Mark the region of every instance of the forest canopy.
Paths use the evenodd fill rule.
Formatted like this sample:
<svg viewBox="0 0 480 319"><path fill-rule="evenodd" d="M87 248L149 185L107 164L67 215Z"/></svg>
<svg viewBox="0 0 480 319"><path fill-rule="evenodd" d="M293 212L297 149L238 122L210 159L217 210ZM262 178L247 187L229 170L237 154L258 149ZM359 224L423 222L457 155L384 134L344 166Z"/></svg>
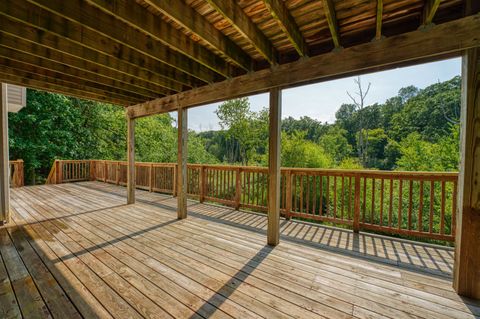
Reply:
<svg viewBox="0 0 480 319"><path fill-rule="evenodd" d="M350 94L350 103L342 104L336 113L334 123L324 123L306 116L297 119L290 117L282 119L282 167L340 168L359 168L393 170L456 171L458 166L460 95L460 76L447 81L436 83L422 89L411 86L400 89L397 95L388 99L382 104L365 105L362 95L375 88L362 84L360 78L355 81L359 91ZM30 184L43 181L55 159L99 159L126 160L126 127L125 112L121 107L67 97L57 94L28 90L27 106L19 112L9 114L10 159L24 159L26 183ZM188 142L188 163L222 163L238 165L267 165L268 147L268 108L252 112L248 98L229 100L219 106L216 112L221 130L201 132L189 131ZM176 145L177 135L174 118L167 113L137 120L136 129L136 161L176 162Z"/></svg>

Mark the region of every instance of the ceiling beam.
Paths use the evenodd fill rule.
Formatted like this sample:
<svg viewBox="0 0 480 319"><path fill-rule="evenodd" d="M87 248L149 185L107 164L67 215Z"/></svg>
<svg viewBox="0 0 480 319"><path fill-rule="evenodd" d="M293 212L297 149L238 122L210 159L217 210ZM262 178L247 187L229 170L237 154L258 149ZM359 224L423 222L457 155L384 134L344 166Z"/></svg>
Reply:
<svg viewBox="0 0 480 319"><path fill-rule="evenodd" d="M58 84L64 85L65 87L72 88L82 88L89 92L102 96L108 96L112 95L125 100L138 103L148 100L148 97L143 97L137 94L129 93L117 88L116 89L90 81L77 78L74 76L53 71L34 65L26 64L26 63L0 57L0 69L5 73L6 68L13 70L40 77L49 83L53 80L58 80Z"/></svg>
<svg viewBox="0 0 480 319"><path fill-rule="evenodd" d="M177 69L208 83L223 78L215 72L184 56L179 54L163 45L155 46L152 39L134 28L129 27L119 20L102 12L96 8L89 6L92 10L87 11L81 7L74 7L72 2L65 2L66 11L74 16L68 19L59 15L54 11L39 7L29 1L23 0L15 1L0 1L0 12L11 19L28 24L44 32L48 32L100 52L129 61L136 65L154 69L156 65L161 65L163 69L170 68ZM109 34L100 33L99 30L103 30ZM57 2L45 1L52 5ZM78 11L73 12L72 7Z"/></svg>
<svg viewBox="0 0 480 319"><path fill-rule="evenodd" d="M66 64L77 66L81 68L91 70L103 74L112 78L121 78L130 83L140 85L153 91L161 93L162 91L169 90L179 92L187 85L183 82L192 83L195 79L175 69L158 64L155 64L151 70L147 70L144 66L137 65L128 60L123 60L112 55L108 55L84 46L78 44L68 39L63 38L51 33L42 31L21 22L5 18L0 18L0 29L3 34L10 36L20 43L18 48L15 43L9 46L15 49L24 50L30 53L37 53L44 56L52 54L57 59L60 55L64 57ZM170 79L177 75L180 82ZM24 46L23 42L28 42Z"/></svg>
<svg viewBox="0 0 480 319"><path fill-rule="evenodd" d="M101 50L107 48L113 48L118 55L118 49L115 48L119 45L125 46L122 50L129 49L135 51L140 54L145 61L151 61L151 64L158 63L164 63L183 72L208 83L224 78L216 72L159 42L148 36L136 28L132 27L111 15L107 14L96 7L90 5L82 0L73 0L69 1L57 0L26 0L29 4L26 9L31 12L34 11L35 15L41 15L51 22L54 18L59 18L63 25L61 30L67 37L70 36L70 30L64 26L67 21L79 24L84 32L89 32L95 42L100 42L101 46ZM110 42L102 42L107 41L104 37L109 38ZM24 2L24 0L17 0L14 2ZM49 30L48 23L44 29Z"/></svg>
<svg viewBox="0 0 480 319"><path fill-rule="evenodd" d="M340 42L338 27L334 5L333 0L322 0L325 18L326 18L334 45L337 50L341 47Z"/></svg>
<svg viewBox="0 0 480 319"><path fill-rule="evenodd" d="M419 30L387 38L381 41L375 41L344 49L338 52L332 52L262 70L207 86L183 92L130 107L128 112L131 117L142 117L176 110L179 104L183 107L191 107L265 92L274 87L285 88L337 78L381 70L433 60L460 53L463 49L480 46L480 15L474 15L431 27L426 31Z"/></svg>
<svg viewBox="0 0 480 319"><path fill-rule="evenodd" d="M11 58L31 64L42 64L46 67L54 71L73 74L72 71L80 77L83 73L85 78L92 78L101 83L117 87L123 87L127 90L146 96L169 95L175 92L156 85L149 85L150 82L137 80L138 81L119 72L114 72L107 68L100 66L70 55L44 47L35 43L4 33L0 31L0 45L5 56Z"/></svg>
<svg viewBox="0 0 480 319"><path fill-rule="evenodd" d="M441 0L426 0L426 2L423 11L422 23L423 25L427 25L431 24L440 4Z"/></svg>
<svg viewBox="0 0 480 319"><path fill-rule="evenodd" d="M44 78L29 74L13 70L0 70L0 82L22 86L39 90L62 94L68 96L76 97L82 99L91 100L105 103L109 103L117 105L126 106L135 104L135 102L117 98L111 95L107 96L102 96L88 91L81 88L69 88L64 85L58 80L51 82L49 82Z"/></svg>
<svg viewBox="0 0 480 319"><path fill-rule="evenodd" d="M383 0L377 0L376 17L376 31L375 38L376 40L380 40L382 37L382 32L383 12Z"/></svg>
<svg viewBox="0 0 480 319"><path fill-rule="evenodd" d="M108 14L114 15L118 19L131 26L140 29L144 33L156 40L154 44L156 47L160 43L172 48L180 54L184 55L197 62L207 67L225 77L229 77L233 75L233 70L224 59L217 55L189 37L166 21L151 12L134 1L128 0L87 0L87 2ZM59 1L47 0L36 0L34 1L42 4L51 3L55 4L47 7L57 10L65 7L65 1L60 1L60 6ZM68 7L71 7L73 2L74 6L78 6L79 0L68 0ZM64 16L68 18L70 13L66 12ZM182 2L177 0L174 2Z"/></svg>
<svg viewBox="0 0 480 319"><path fill-rule="evenodd" d="M230 59L232 63L247 71L251 70L251 57L241 49L236 43L231 40L220 31L203 16L183 1L173 0L145 0L145 2L186 29L193 33L214 48ZM95 0L95 2L104 2L107 0Z"/></svg>
<svg viewBox="0 0 480 319"><path fill-rule="evenodd" d="M282 0L263 0L272 17L275 19L282 30L292 44L299 55L303 57L308 55L307 45L306 44L302 34L298 26L285 4Z"/></svg>
<svg viewBox="0 0 480 319"><path fill-rule="evenodd" d="M261 55L271 64L277 63L277 58L275 50L270 41L257 26L251 21L249 17L238 4L235 0L206 0L209 4L229 22L244 38L248 40Z"/></svg>
<svg viewBox="0 0 480 319"><path fill-rule="evenodd" d="M102 87L106 90L110 90L113 92L121 92L123 95L136 97L145 101L156 97L160 97L160 94L154 94L148 91L143 90L143 94L139 92L140 90L130 85L114 80L106 78L92 72L87 72L69 66L64 64L55 62L51 60L45 59L19 51L7 47L1 46L1 35L0 37L0 58L7 59L13 63L21 63L28 65L32 68L38 67L49 72L55 72L60 76L72 77L81 81L88 81L88 82Z"/></svg>

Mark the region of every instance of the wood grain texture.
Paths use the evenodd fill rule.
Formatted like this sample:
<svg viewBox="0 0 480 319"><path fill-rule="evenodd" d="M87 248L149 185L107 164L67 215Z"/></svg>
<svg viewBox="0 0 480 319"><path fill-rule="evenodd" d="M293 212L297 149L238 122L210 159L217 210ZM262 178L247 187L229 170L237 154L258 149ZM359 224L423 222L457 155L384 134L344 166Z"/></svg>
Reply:
<svg viewBox="0 0 480 319"><path fill-rule="evenodd" d="M0 148L2 151L0 162L0 223L8 223L10 220L10 192L9 169L9 151L8 128L8 107L7 103L8 99L7 92L7 85L0 82Z"/></svg>
<svg viewBox="0 0 480 319"><path fill-rule="evenodd" d="M413 64L422 59L434 60L453 53L459 54L462 50L480 45L480 17L477 15L434 26L427 31L419 30L402 35L389 37L380 41L372 42L317 56L304 60L281 65L267 70L263 70L231 79L208 86L195 89L130 107L128 111L132 117L139 117L172 111L176 109L176 101L181 102L183 107L192 107L247 95L265 92L274 87L290 87L313 82L318 82L347 75L360 74L373 70L386 69L401 65Z"/></svg>
<svg viewBox="0 0 480 319"><path fill-rule="evenodd" d="M273 64L277 62L276 52L269 40L250 19L250 18L243 10L235 0L206 0L209 4L229 22L244 38L248 40L265 59L271 64Z"/></svg>
<svg viewBox="0 0 480 319"><path fill-rule="evenodd" d="M269 102L269 153L268 170L269 174L268 199L268 219L267 242L269 245L274 246L278 245L280 236L279 234L280 222L280 181L281 175L280 168L281 138L281 127L282 93L280 89L273 89L270 91Z"/></svg>
<svg viewBox="0 0 480 319"><path fill-rule="evenodd" d="M135 155L135 119L130 118L127 114L126 118L127 122L127 161L128 159L127 168L127 204L131 204L135 203L136 176Z"/></svg>
<svg viewBox="0 0 480 319"><path fill-rule="evenodd" d="M462 101L461 124L461 160L458 189L456 248L455 261L454 286L457 292L461 295L473 298L480 299L480 257L478 253L478 246L480 242L480 128L480 50L476 48L465 51L462 61Z"/></svg>
<svg viewBox="0 0 480 319"><path fill-rule="evenodd" d="M56 308L48 301L55 291L64 293L67 299L57 299L66 313L73 306L84 318L158 318L246 318L274 317L279 318L383 318L474 318L480 315L480 303L458 297L451 287L451 269L453 262L453 249L363 233L358 234L358 241L340 229L295 221L282 222L282 244L272 249L264 244L267 221L265 216L192 202L189 206L191 213L188 221L177 221L176 216L176 200L162 194L138 191L139 202L134 205L124 205L126 192L124 187L96 182L81 182L68 184L25 187L12 190L12 208L14 225L10 228L1 228L2 258L6 255L10 258L4 272L12 278L20 278L11 289L22 302L17 303L24 312L54 316ZM12 309L11 304L1 301L0 309ZM49 288L42 279L54 276Z"/></svg>
<svg viewBox="0 0 480 319"><path fill-rule="evenodd" d="M188 129L188 120L187 118L188 110L179 106L178 105L177 130L178 134L177 149L177 180L176 185L177 195L177 215L178 219L183 219L187 217L187 159Z"/></svg>

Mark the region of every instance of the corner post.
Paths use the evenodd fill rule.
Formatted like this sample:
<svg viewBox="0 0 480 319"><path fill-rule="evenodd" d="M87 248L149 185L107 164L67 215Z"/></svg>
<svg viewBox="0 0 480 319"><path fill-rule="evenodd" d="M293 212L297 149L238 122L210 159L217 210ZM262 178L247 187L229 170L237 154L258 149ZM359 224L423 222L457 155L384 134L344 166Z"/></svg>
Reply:
<svg viewBox="0 0 480 319"><path fill-rule="evenodd" d="M188 135L187 112L187 108L182 108L179 104L178 109L178 118L177 122L178 134L178 142L177 165L177 175L176 173L177 181L176 185L177 201L177 215L178 219L183 219L187 217L187 141Z"/></svg>
<svg viewBox="0 0 480 319"><path fill-rule="evenodd" d="M282 91L278 88L272 88L270 92L269 123L269 164L268 168L269 174L268 203L268 218L267 241L268 245L275 246L279 244L280 218L280 180L281 176L280 165L280 156L281 124L281 97Z"/></svg>
<svg viewBox="0 0 480 319"><path fill-rule="evenodd" d="M131 118L127 112L127 174L127 204L135 204L135 186L136 182L135 177L135 119Z"/></svg>
<svg viewBox="0 0 480 319"><path fill-rule="evenodd" d="M462 58L462 85L461 108L461 127L460 148L461 156L460 171L458 181L457 206L457 219L455 250L454 275L453 285L458 294L469 298L480 299L480 256L478 249L480 241L480 146L478 142L480 138L480 48L467 49Z"/></svg>
<svg viewBox="0 0 480 319"><path fill-rule="evenodd" d="M1 178L0 179L0 224L4 224L9 222L11 217L10 214L10 205L9 201L10 197L9 181L10 179L9 168L9 154L8 131L8 122L7 89L7 85L2 83L1 84L0 94L1 108L0 123L1 129L0 127L1 134L0 141L2 152L0 163Z"/></svg>

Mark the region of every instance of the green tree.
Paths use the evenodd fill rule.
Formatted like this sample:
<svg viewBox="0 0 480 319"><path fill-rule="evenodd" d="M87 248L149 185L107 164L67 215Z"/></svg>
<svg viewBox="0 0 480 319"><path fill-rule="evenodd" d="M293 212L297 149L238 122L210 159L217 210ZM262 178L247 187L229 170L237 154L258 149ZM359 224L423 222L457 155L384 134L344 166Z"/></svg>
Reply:
<svg viewBox="0 0 480 319"><path fill-rule="evenodd" d="M285 167L294 167L317 168L329 168L333 167L334 161L325 151L321 146L305 139L306 132L294 132L292 135L282 134L281 151L281 165Z"/></svg>
<svg viewBox="0 0 480 319"><path fill-rule="evenodd" d="M348 142L346 135L347 135L347 131L343 129L336 125L332 125L334 126L330 126L326 133L320 137L319 142L320 146L329 153L334 160L336 164L338 164L351 155L353 148Z"/></svg>

